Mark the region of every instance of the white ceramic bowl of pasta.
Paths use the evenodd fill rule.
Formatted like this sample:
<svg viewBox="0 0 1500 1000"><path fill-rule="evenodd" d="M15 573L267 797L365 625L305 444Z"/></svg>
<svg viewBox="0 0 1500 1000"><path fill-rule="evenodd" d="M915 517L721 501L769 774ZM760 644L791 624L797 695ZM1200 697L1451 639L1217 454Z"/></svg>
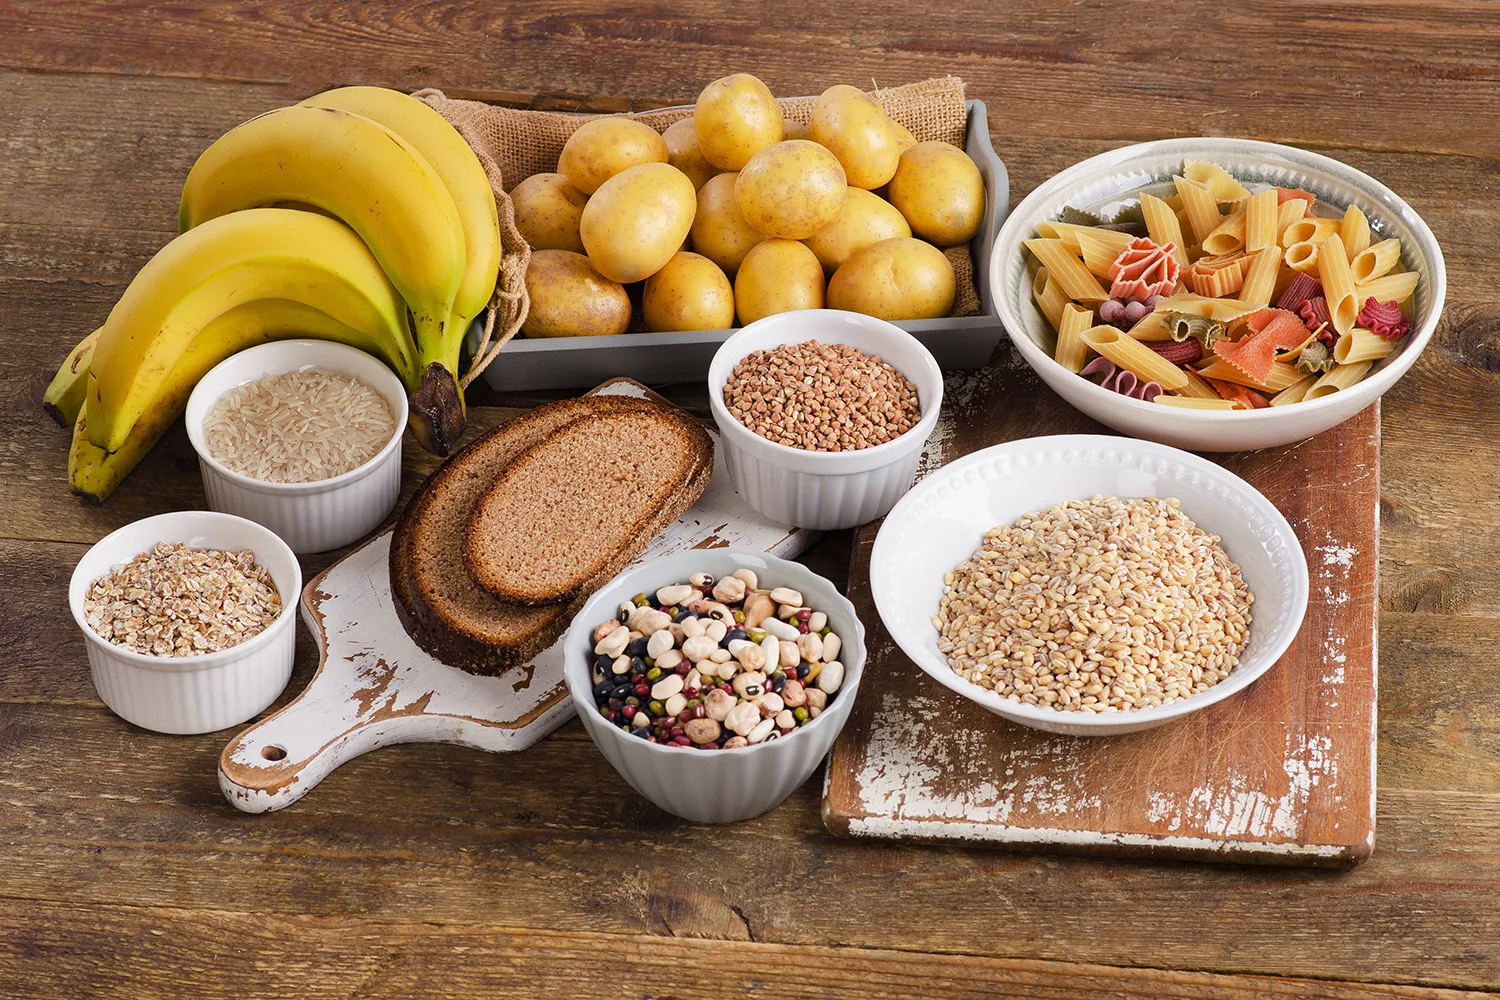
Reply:
<svg viewBox="0 0 1500 1000"><path fill-rule="evenodd" d="M1184 138L1133 145L1095 156L1060 172L1034 190L1014 209L999 235L989 261L999 314L1017 351L1052 389L1090 417L1123 433L1195 450L1222 452L1272 447L1298 442L1339 424L1369 406L1410 369L1433 335L1443 307L1447 283L1442 253L1429 227L1407 203L1373 178L1331 158L1279 144L1228 138ZM1311 401L1250 411L1205 411L1171 408L1120 395L1066 370L1051 357L1056 335L1034 301L1022 243L1036 235L1038 223L1056 219L1066 206L1107 215L1135 202L1142 191L1164 195L1172 190L1171 175L1180 171L1184 159L1219 164L1252 190L1269 185L1308 190L1327 206L1357 206L1369 219L1374 236L1401 240L1400 270L1415 271L1420 279L1412 302L1412 331L1395 353L1375 363L1366 378L1352 386Z"/></svg>
<svg viewBox="0 0 1500 1000"><path fill-rule="evenodd" d="M1077 736L1115 735L1154 728L1235 695L1264 675L1288 648L1300 628L1309 598L1309 575L1301 545L1291 526L1268 499L1247 482L1207 459L1164 445L1105 435L1058 435L1017 440L979 451L946 465L917 484L888 514L873 546L870 569L872 594L884 627L908 657L937 682L1007 720L1044 731ZM957 676L938 647L939 634L931 621L944 591L944 574L971 557L990 528L1014 523L1021 515L1097 495L1126 498L1173 497L1200 529L1219 536L1225 552L1239 567L1254 599L1247 645L1230 676L1203 692L1153 708L1103 714L1058 710L1020 703Z"/></svg>

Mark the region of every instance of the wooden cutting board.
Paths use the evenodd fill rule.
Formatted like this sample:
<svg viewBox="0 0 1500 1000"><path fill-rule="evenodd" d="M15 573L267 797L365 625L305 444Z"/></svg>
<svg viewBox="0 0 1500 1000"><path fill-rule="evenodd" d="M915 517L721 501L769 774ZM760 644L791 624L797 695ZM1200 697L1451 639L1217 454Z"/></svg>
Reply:
<svg viewBox="0 0 1500 1000"><path fill-rule="evenodd" d="M930 680L900 652L881 626L869 589L868 564L878 524L860 530L853 553L850 596L867 627L869 655L860 698L830 757L823 807L825 823L834 834L1110 855L1295 865L1352 865L1365 859L1373 848L1374 820L1379 403L1348 422L1300 445L1215 458L1263 491L1284 514L1302 541L1311 577L1311 600L1300 634L1283 659L1246 692L1144 734L1092 739L1055 736L1008 723ZM1002 367L950 382L945 402L950 411L934 441L929 468L994 443L1034 434L1100 431L1025 373Z"/></svg>
<svg viewBox="0 0 1500 1000"><path fill-rule="evenodd" d="M372 750L396 743L445 742L493 752L525 750L574 715L563 678L562 638L530 664L493 677L477 677L440 662L416 646L396 618L388 578L389 529L355 549L305 586L300 603L305 624L320 647L320 664L305 690L284 708L238 733L222 751L219 767L220 787L231 803L248 812L274 811L295 802L342 763ZM641 560L691 548L741 547L791 557L802 551L818 534L772 522L745 505L731 485L721 451L717 448L713 478L696 504L651 543ZM589 394L631 395L667 401L631 379L614 379ZM393 801L411 792L391 789Z"/></svg>

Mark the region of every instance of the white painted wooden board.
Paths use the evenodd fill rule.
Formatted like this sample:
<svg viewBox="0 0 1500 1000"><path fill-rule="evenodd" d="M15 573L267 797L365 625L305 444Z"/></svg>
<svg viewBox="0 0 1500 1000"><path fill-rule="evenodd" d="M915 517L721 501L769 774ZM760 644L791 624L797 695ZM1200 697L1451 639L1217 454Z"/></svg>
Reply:
<svg viewBox="0 0 1500 1000"><path fill-rule="evenodd" d="M387 569L390 534L387 530L345 557L303 588L302 615L321 651L319 669L301 695L279 711L242 731L224 748L219 765L220 786L229 801L246 812L265 812L289 806L345 761L375 749L396 743L445 742L493 752L516 751L532 745L574 715L563 680L562 638L531 664L494 677L478 677L442 663L417 647L396 618ZM730 483L720 449L716 449L714 475L697 504L652 542L639 561L690 548L740 547L792 557L804 550L817 534L771 522L745 505ZM631 380L614 380L593 392L661 398Z"/></svg>

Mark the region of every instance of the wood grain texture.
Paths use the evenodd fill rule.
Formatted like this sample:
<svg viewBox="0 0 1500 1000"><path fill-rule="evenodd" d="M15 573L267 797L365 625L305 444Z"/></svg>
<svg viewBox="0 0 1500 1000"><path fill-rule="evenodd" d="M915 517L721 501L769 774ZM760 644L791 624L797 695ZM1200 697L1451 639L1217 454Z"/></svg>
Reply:
<svg viewBox="0 0 1500 1000"><path fill-rule="evenodd" d="M1495 197L1500 25L1484 0L1156 5L1143 31L1137 6L1116 2L901 6L888 0L825 8L699 0L648 5L417 3L32 3L0 4L0 375L0 841L0 994L46 996L202 994L621 996L1041 996L1045 997L1440 996L1439 986L1500 990L1500 544L1492 456L1500 425L1499 203ZM412 747L377 752L350 764L297 809L268 818L235 815L213 781L224 734L170 739L130 728L97 703L62 593L84 544L129 519L202 503L186 438L174 434L103 509L64 496L65 437L33 408L58 359L105 316L127 280L173 232L179 185L197 153L237 122L336 82L428 86L540 107L622 110L690 101L707 80L738 69L760 73L780 93L813 93L834 82L896 83L956 71L986 103L1017 200L1058 168L1131 140L1193 134L1253 135L1330 153L1386 182L1430 222L1445 250L1450 279L1448 311L1429 350L1383 403L1379 850L1352 873L1116 862L836 841L821 829L816 781L771 815L725 832L678 823L621 787L576 724L505 762L460 748ZM848 566L849 533L836 533L804 557L837 580ZM1212 51L1212 72L1179 42L1190 26ZM292 692L311 676L311 643L305 632ZM482 407L531 405L535 398L479 396ZM701 408L701 391L671 395Z"/></svg>

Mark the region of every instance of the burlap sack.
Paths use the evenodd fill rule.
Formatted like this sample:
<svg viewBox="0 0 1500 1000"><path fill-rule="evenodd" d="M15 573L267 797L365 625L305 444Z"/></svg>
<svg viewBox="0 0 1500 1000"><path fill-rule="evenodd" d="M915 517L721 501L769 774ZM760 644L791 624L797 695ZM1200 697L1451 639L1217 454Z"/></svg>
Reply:
<svg viewBox="0 0 1500 1000"><path fill-rule="evenodd" d="M523 280L531 251L515 226L513 206L507 192L522 180L537 173L554 172L564 143L582 123L599 116L514 109L448 98L440 90L426 89L414 94L441 113L474 148L495 190L500 218L503 258L495 299L487 321L485 339L462 383L467 386L523 324L529 307ZM889 115L909 130L918 141L942 141L964 147L967 118L964 81L953 76L869 92ZM979 312L970 249L963 245L944 251L954 266L957 292L951 316L966 316ZM662 132L674 122L691 114L690 108L639 113L631 116ZM792 122L807 123L814 97L779 99L785 117Z"/></svg>

